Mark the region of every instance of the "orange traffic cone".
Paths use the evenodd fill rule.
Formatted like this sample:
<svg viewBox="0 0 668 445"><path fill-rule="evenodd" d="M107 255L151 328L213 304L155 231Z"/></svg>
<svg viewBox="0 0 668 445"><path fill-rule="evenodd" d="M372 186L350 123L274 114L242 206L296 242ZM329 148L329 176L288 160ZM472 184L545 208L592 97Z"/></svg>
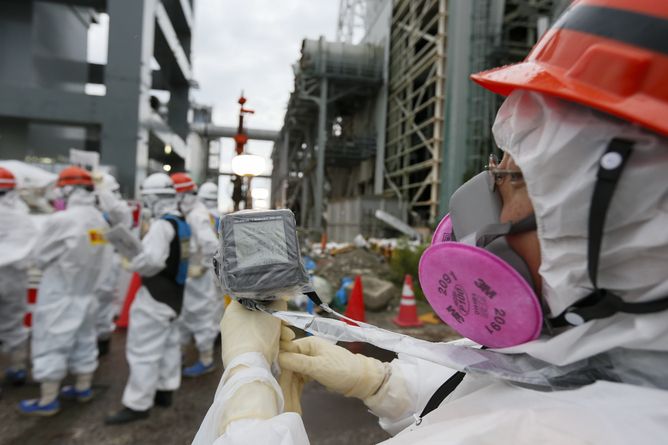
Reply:
<svg viewBox="0 0 668 445"><path fill-rule="evenodd" d="M346 317L362 322L366 321L365 316L365 310L363 298L363 288L361 278L358 274L355 279L354 284L348 304L344 313ZM347 322L351 325L353 323Z"/></svg>
<svg viewBox="0 0 668 445"><path fill-rule="evenodd" d="M116 326L120 328L127 328L129 321L129 311L137 292L141 286L141 278L138 273L133 273L130 283L129 283L124 302L121 312L116 322Z"/></svg>
<svg viewBox="0 0 668 445"><path fill-rule="evenodd" d="M393 319L394 323L401 327L414 327L421 326L422 323L417 316L416 302L413 290L412 277L407 274L404 282L398 316Z"/></svg>

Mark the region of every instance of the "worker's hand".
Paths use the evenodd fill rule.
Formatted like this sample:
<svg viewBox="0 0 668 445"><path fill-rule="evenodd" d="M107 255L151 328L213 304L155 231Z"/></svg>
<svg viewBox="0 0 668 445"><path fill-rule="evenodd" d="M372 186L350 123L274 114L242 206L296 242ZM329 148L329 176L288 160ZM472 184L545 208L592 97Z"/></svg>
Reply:
<svg viewBox="0 0 668 445"><path fill-rule="evenodd" d="M93 171L91 175L93 181L96 187L100 187L103 185L104 175L102 172L98 171Z"/></svg>
<svg viewBox="0 0 668 445"><path fill-rule="evenodd" d="M301 402L301 395L306 378L302 375L287 369L282 369L281 374L278 381L284 396L284 412L294 412L302 415ZM283 324L281 331L280 345L284 345L292 341L295 337L294 332L287 326Z"/></svg>
<svg viewBox="0 0 668 445"><path fill-rule="evenodd" d="M202 276L203 276L206 271L206 270L203 266L195 264L190 264L188 268L188 277L191 278L198 278Z"/></svg>
<svg viewBox="0 0 668 445"><path fill-rule="evenodd" d="M222 357L224 366L228 365L232 359L246 352L260 352L270 364L277 358L281 328L281 320L259 311L250 310L234 300L227 306L220 325L222 342ZM270 307L275 310L284 310L288 307L284 300L279 300L272 303Z"/></svg>
<svg viewBox="0 0 668 445"><path fill-rule="evenodd" d="M332 391L340 393L348 397L355 397L363 400L376 393L389 374L389 367L378 360L358 354L354 354L343 348L316 337L308 337L288 343L282 341L279 362L281 369L295 372L314 379Z"/></svg>

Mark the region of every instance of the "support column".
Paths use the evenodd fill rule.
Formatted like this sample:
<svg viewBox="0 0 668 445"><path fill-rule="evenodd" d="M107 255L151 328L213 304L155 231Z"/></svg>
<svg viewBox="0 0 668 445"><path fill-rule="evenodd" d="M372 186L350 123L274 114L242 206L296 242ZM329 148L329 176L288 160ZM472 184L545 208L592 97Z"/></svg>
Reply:
<svg viewBox="0 0 668 445"><path fill-rule="evenodd" d="M278 190L281 207L286 207L287 203L287 193L289 178L289 159L290 137L290 133L287 127L284 136L282 149L280 153L280 165L279 176L280 182L276 186L276 190Z"/></svg>
<svg viewBox="0 0 668 445"><path fill-rule="evenodd" d="M308 224L309 195L309 177L305 172L304 175L301 179L302 179L302 183L300 209L300 224L302 228L307 228Z"/></svg>
<svg viewBox="0 0 668 445"><path fill-rule="evenodd" d="M137 195L139 186L147 174L149 156L148 152L149 132L143 125L150 113L149 99L151 83L151 64L154 44L156 0L108 0L109 25L108 60L105 71L106 96L102 122L101 145L101 163L116 166L122 192L127 196Z"/></svg>
<svg viewBox="0 0 668 445"><path fill-rule="evenodd" d="M168 105L168 124L173 131L183 139L185 140L189 132L188 113L190 105L189 96L189 85L181 85L170 88L170 99Z"/></svg>
<svg viewBox="0 0 668 445"><path fill-rule="evenodd" d="M462 184L466 166L467 137L468 127L467 119L468 113L468 98L470 83L469 77L471 70L470 54L472 11L472 2L465 0L448 1L447 61L445 119L445 136L440 174L441 181L440 185L438 219L444 216L448 211L450 195Z"/></svg>
<svg viewBox="0 0 668 445"><path fill-rule="evenodd" d="M327 130L326 126L327 120L327 110L328 82L326 77L323 77L320 82L320 92L318 122L317 147L316 177L314 195L314 216L313 221L315 230L322 230L323 197L324 189L325 148L327 140Z"/></svg>

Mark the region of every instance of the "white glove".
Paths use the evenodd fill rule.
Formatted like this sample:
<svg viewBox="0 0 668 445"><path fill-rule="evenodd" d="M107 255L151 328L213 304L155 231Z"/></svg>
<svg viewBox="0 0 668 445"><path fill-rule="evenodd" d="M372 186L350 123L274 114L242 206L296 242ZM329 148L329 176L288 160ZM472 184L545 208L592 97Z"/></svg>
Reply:
<svg viewBox="0 0 668 445"><path fill-rule="evenodd" d="M301 396L304 385L307 379L303 375L287 369L282 369L278 382L284 397L284 412L294 412L300 415L302 414L301 403ZM283 324L281 331L281 336L280 340L282 350L286 344L291 342L295 337L295 333L287 326Z"/></svg>
<svg viewBox="0 0 668 445"><path fill-rule="evenodd" d="M359 354L354 354L343 348L316 337L308 337L288 343L281 343L283 352L279 354L279 363L282 369L292 371L314 379L332 391L340 393L348 397L354 397L363 400L375 394L388 377L390 370L389 366L375 359Z"/></svg>
<svg viewBox="0 0 668 445"><path fill-rule="evenodd" d="M221 348L223 364L227 366L236 357L247 352L258 352L262 354L270 365L277 358L281 327L281 320L262 312L249 310L239 303L233 300L227 307L220 324L221 334ZM271 304L271 308L279 311L287 309L287 303L281 299Z"/></svg>
<svg viewBox="0 0 668 445"><path fill-rule="evenodd" d="M225 367L234 366L225 370L223 390L231 391L224 398L222 413L218 421L218 434L223 434L230 423L243 419L267 419L280 414L283 404L282 396L276 392L281 390L270 372L269 366L277 358L281 327L280 320L262 312L249 310L233 299L228 306L220 323L222 358ZM240 356L247 353L261 354L260 363L251 366ZM284 310L288 307L286 301L278 300L269 306L276 310ZM237 360L238 366L232 363L238 357L241 361Z"/></svg>
<svg viewBox="0 0 668 445"><path fill-rule="evenodd" d="M206 271L206 270L203 266L195 264L190 264L188 268L188 277L191 278L198 278L202 276L203 276Z"/></svg>

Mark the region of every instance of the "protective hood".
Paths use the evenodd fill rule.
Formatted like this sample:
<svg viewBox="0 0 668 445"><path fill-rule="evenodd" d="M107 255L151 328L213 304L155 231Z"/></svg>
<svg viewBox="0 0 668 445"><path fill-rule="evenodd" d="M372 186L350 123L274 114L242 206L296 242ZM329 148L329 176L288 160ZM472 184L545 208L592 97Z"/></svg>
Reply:
<svg viewBox="0 0 668 445"><path fill-rule="evenodd" d="M142 200L147 208L149 209L151 217L158 218L169 213L177 213L177 204L176 197L163 195L143 195Z"/></svg>
<svg viewBox="0 0 668 445"><path fill-rule="evenodd" d="M67 203L67 207L76 206L95 206L95 194L80 187L73 187L72 190L65 194Z"/></svg>
<svg viewBox="0 0 668 445"><path fill-rule="evenodd" d="M588 295L593 287L587 273L587 246L589 209L600 159L613 137L635 141L633 152L622 175L612 200L605 225L599 265L598 284L630 302L654 300L668 295L668 185L665 174L668 169L668 139L586 107L545 95L517 90L510 95L499 110L493 130L498 146L507 151L522 170L530 198L534 208L542 260L539 272L543 280L543 295L553 315L557 315L570 305ZM651 314L637 315L620 313L608 318L590 321L580 326L568 328L561 333L502 350L506 352L524 352L551 363L562 365L619 347L643 350L668 351L668 310Z"/></svg>
<svg viewBox="0 0 668 445"><path fill-rule="evenodd" d="M191 212L195 206L198 202L197 195L192 193L185 193L177 195L178 209L185 215Z"/></svg>

